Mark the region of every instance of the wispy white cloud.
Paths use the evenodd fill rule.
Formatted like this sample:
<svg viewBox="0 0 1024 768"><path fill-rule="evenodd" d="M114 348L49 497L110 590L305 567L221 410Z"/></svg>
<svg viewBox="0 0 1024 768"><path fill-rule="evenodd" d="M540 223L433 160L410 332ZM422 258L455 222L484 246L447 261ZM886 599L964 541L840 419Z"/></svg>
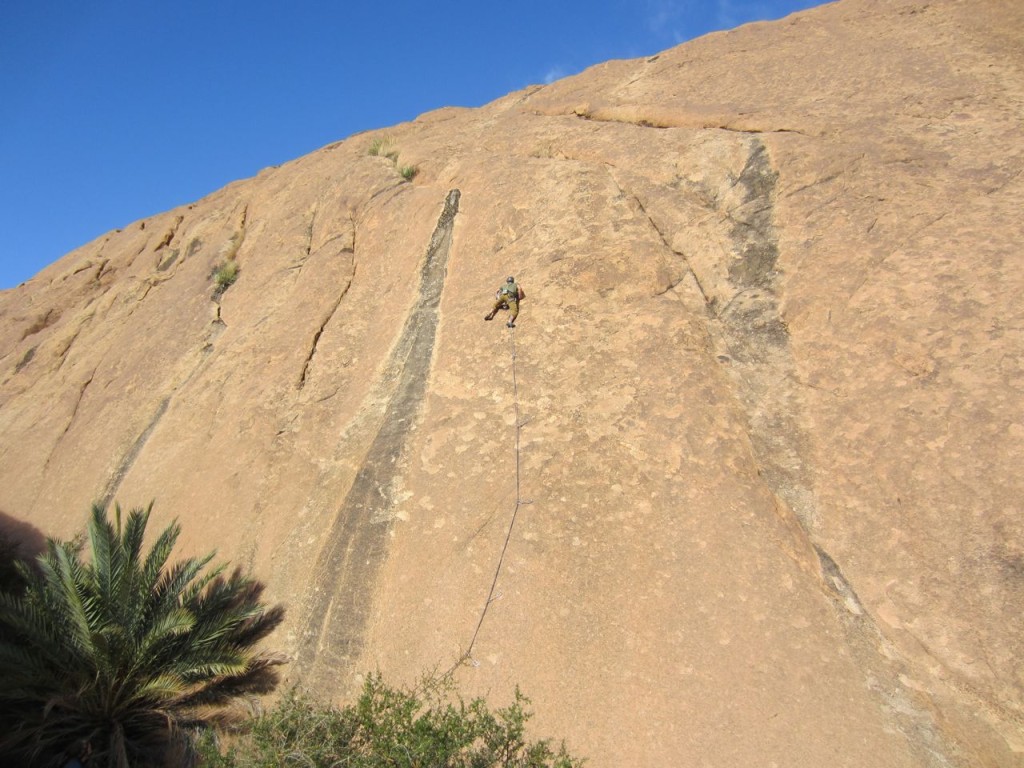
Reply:
<svg viewBox="0 0 1024 768"><path fill-rule="evenodd" d="M549 69L543 77L543 81L545 85L548 85L567 76L567 73L562 67L556 66Z"/></svg>
<svg viewBox="0 0 1024 768"><path fill-rule="evenodd" d="M656 33L663 33L672 20L678 14L677 7L677 3L670 0L648 0L647 24L650 30Z"/></svg>
<svg viewBox="0 0 1024 768"><path fill-rule="evenodd" d="M711 29L730 29L755 19L776 18L784 14L788 2L777 0L644 0L645 23L650 32L663 39L672 39L676 44L690 39L696 34Z"/></svg>
<svg viewBox="0 0 1024 768"><path fill-rule="evenodd" d="M715 0L715 22L721 28L733 28L754 19L776 18L780 15L779 3L768 0Z"/></svg>
<svg viewBox="0 0 1024 768"><path fill-rule="evenodd" d="M681 14L681 4L676 0L647 0L647 12L646 23L651 32L661 36L674 36L678 20Z"/></svg>
<svg viewBox="0 0 1024 768"><path fill-rule="evenodd" d="M684 42L693 36L688 30L691 19L695 13L694 5L704 0L646 0L646 27L661 40L668 40L675 44Z"/></svg>

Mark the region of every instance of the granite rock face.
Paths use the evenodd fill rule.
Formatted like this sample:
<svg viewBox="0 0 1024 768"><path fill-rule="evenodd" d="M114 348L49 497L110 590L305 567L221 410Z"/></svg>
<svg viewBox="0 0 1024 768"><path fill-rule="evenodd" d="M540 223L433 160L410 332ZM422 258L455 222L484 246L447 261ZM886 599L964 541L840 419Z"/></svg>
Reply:
<svg viewBox="0 0 1024 768"><path fill-rule="evenodd" d="M843 0L781 20L708 36L646 59L610 62L554 84L520 91L479 109L442 109L388 130L356 136L89 243L0 298L0 511L8 522L63 537L81 530L91 501L136 506L155 500L155 521L181 520L184 548L246 565L290 611L273 644L291 655L290 678L343 700L373 668L408 683L427 670L452 670L463 689L505 702L517 684L534 700L536 735L561 737L595 766L1018 766L1024 763L1024 486L1019 469L1024 453L1024 224L1024 6L1014 0ZM527 292L517 328L483 321L496 288L511 273ZM237 281L219 291L213 273L225 263L238 266Z"/></svg>

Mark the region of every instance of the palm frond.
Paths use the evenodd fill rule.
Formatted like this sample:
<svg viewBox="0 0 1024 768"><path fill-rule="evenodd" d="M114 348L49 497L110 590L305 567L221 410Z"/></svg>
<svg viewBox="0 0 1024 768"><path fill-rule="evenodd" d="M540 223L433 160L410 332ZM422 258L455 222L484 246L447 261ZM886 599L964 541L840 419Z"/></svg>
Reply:
<svg viewBox="0 0 1024 768"><path fill-rule="evenodd" d="M66 549L60 548L57 552L57 572L60 578L62 588L59 594L54 596L57 600L53 607L63 610L65 625L64 629L69 633L66 644L85 656L95 652L93 645L94 631L104 623L104 604L94 599L91 591L88 586L90 575L78 558L70 554Z"/></svg>
<svg viewBox="0 0 1024 768"><path fill-rule="evenodd" d="M152 507L131 510L126 518L116 504L112 521L103 507L93 505L88 526L91 561L84 562L76 545L50 539L36 569L25 571L28 584L20 598L0 592L0 751L10 745L40 764L56 758L62 748L76 738L89 738L95 746L93 760L108 765L160 763L183 737L179 723L197 724L239 696L268 692L277 681L275 667L282 659L257 654L253 648L281 622L284 609L261 604L263 586L237 569L225 576L225 566L211 566L213 554L168 565L181 528L172 522L145 553L143 545Z"/></svg>
<svg viewBox="0 0 1024 768"><path fill-rule="evenodd" d="M195 596L211 581L216 578L223 566L213 569L211 573L201 574L203 570L211 560L212 554L200 559L190 558L177 563L161 573L155 584L152 596L152 606L154 610L168 610L173 606L189 606L195 600Z"/></svg>
<svg viewBox="0 0 1024 768"><path fill-rule="evenodd" d="M155 584L163 571L181 531L180 524L175 520L162 532L152 547L143 564L143 571L147 582Z"/></svg>
<svg viewBox="0 0 1024 768"><path fill-rule="evenodd" d="M104 508L94 503L91 509L91 517L89 525L89 533L90 545L93 563L92 568L96 592L101 595L110 597L114 591L114 587L112 583L113 573L111 562L116 544L116 536L106 517L106 512Z"/></svg>

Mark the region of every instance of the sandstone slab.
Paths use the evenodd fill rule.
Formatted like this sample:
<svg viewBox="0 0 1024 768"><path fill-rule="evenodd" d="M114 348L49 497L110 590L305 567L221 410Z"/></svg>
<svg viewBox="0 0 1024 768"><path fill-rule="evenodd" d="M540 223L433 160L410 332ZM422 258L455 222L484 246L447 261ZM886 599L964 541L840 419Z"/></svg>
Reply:
<svg viewBox="0 0 1024 768"><path fill-rule="evenodd" d="M517 684L535 701L537 734L561 736L593 765L1018 766L1024 758L1023 488L1017 468L1024 453L1020 243L1024 205L1024 8L1009 0L844 0L779 21L712 35L642 60L610 62L563 81L511 94L480 109L442 109L388 130L355 136L81 247L0 299L0 512L47 535L74 535L91 501L155 505L156 522L181 519L184 546L251 567L289 614L274 643L292 656L291 679L342 700L375 668L402 682L449 668L467 691L506 701ZM516 331L482 321L495 287L513 273L528 293ZM410 183L370 146L384 136L417 174ZM239 279L221 294L211 276L227 260L239 265Z"/></svg>

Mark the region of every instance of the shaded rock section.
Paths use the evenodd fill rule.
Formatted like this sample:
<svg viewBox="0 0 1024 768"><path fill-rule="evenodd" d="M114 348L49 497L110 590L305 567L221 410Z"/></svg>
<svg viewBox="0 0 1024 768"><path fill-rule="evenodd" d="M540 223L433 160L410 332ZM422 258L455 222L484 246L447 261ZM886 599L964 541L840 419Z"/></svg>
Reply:
<svg viewBox="0 0 1024 768"><path fill-rule="evenodd" d="M332 676L358 659L363 647L363 632L368 619L378 571L385 556L386 539L393 517L394 502L391 496L399 479L400 464L409 432L414 429L425 394L433 356L440 302L460 195L457 189L450 191L427 250L420 277L418 297L391 355L380 385L390 389L381 424L340 509L312 574L314 593L306 608L306 625L296 660L305 679L315 681L324 675Z"/></svg>

